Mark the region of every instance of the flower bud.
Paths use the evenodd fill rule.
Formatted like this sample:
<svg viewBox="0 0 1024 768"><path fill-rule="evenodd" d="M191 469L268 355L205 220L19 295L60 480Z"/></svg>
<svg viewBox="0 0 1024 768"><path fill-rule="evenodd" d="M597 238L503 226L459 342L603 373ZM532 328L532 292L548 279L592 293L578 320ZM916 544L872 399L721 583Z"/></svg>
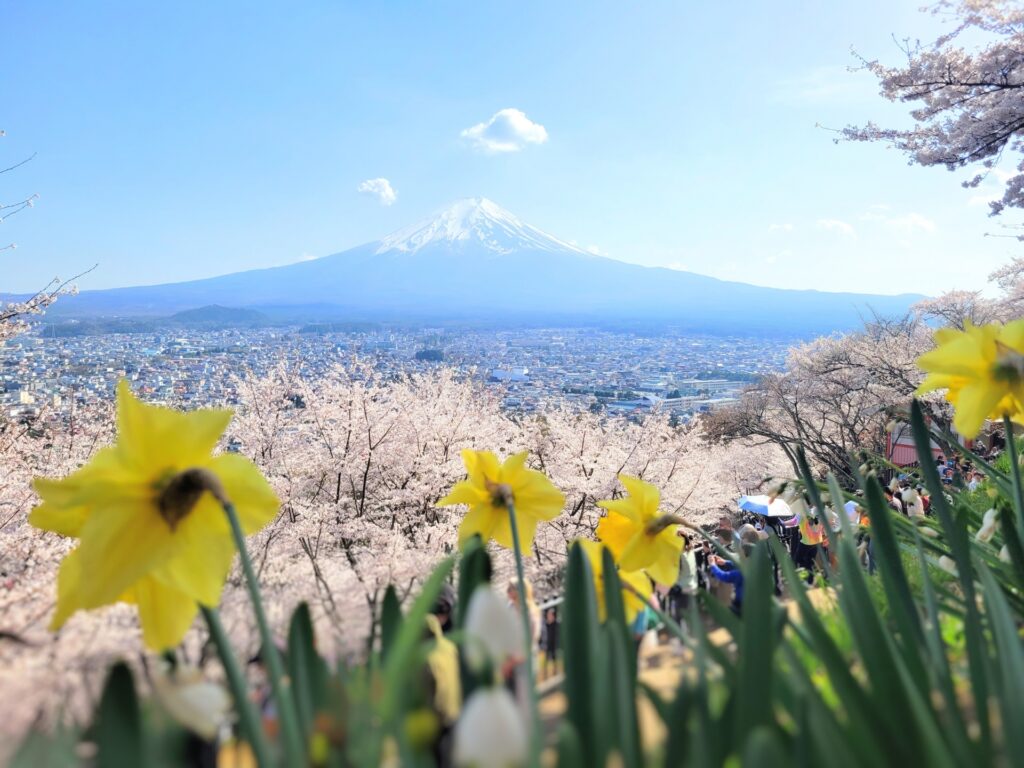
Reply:
<svg viewBox="0 0 1024 768"><path fill-rule="evenodd" d="M991 508L984 513L982 525L977 532L975 537L976 541L985 543L989 542L996 532L997 520L997 511L993 508Z"/></svg>
<svg viewBox="0 0 1024 768"><path fill-rule="evenodd" d="M175 670L171 673L157 672L152 679L156 698L172 718L206 740L211 740L216 736L221 725L226 722L231 708L230 698L222 686L203 680L199 671L193 668Z"/></svg>
<svg viewBox="0 0 1024 768"><path fill-rule="evenodd" d="M467 611L464 627L466 637L465 646L465 657L471 668L480 669L488 660L498 666L509 657L523 655L523 629L513 607L486 585L480 585L472 594Z"/></svg>
<svg viewBox="0 0 1024 768"><path fill-rule="evenodd" d="M1001 549L998 556L1000 560L1007 563L1011 563L1011 560L1008 549L1005 544Z"/></svg>
<svg viewBox="0 0 1024 768"><path fill-rule="evenodd" d="M958 576L958 572L956 564L954 560L948 556L944 555L939 558L938 564L940 568L954 576Z"/></svg>
<svg viewBox="0 0 1024 768"><path fill-rule="evenodd" d="M460 718L454 727L454 764L459 767L488 768L513 768L526 764L528 749L528 734L520 713L510 693L503 688L477 689L467 701Z"/></svg>

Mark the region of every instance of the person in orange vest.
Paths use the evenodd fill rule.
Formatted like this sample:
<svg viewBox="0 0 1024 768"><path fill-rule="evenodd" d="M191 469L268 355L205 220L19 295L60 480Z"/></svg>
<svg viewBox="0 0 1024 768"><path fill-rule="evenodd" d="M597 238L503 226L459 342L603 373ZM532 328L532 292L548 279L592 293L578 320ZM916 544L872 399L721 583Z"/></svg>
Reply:
<svg viewBox="0 0 1024 768"><path fill-rule="evenodd" d="M797 511L794 517L782 522L788 527L798 526L800 538L794 553L794 561L797 567L807 569L807 583L813 582L813 573L816 559L821 545L824 539L824 530L816 509L805 504L796 505Z"/></svg>

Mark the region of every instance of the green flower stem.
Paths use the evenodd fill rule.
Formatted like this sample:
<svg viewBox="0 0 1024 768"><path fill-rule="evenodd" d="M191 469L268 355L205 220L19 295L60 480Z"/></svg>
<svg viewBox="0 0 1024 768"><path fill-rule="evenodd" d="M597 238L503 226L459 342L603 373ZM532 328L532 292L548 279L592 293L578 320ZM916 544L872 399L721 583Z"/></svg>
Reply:
<svg viewBox="0 0 1024 768"><path fill-rule="evenodd" d="M281 659L272 635L262 602L258 581L247 553L244 535L234 505L224 502L223 507L230 523L235 544L238 549L243 571L259 629L262 643L262 652L277 710L288 766L301 766L307 764L305 750L294 700L291 695Z"/></svg>
<svg viewBox="0 0 1024 768"><path fill-rule="evenodd" d="M530 765L535 767L540 765L541 727L533 665L533 639L527 602L526 587L522 553L514 504L507 504L518 580L518 596L525 643L525 666L529 697L531 721L530 738Z"/></svg>
<svg viewBox="0 0 1024 768"><path fill-rule="evenodd" d="M1014 506L1016 514L1016 524L1018 536L1024 540L1024 488L1022 484L1018 453L1013 428L1013 423L1009 416L1004 415L1003 419L1006 442L1010 466L1012 483L1014 494Z"/></svg>
<svg viewBox="0 0 1024 768"><path fill-rule="evenodd" d="M233 650L221 623L217 609L204 606L200 606L202 613L210 632L211 637L225 671L242 727L243 735L248 742L254 753L257 765L261 768L270 768L273 764L271 753L258 712L249 696L249 691Z"/></svg>

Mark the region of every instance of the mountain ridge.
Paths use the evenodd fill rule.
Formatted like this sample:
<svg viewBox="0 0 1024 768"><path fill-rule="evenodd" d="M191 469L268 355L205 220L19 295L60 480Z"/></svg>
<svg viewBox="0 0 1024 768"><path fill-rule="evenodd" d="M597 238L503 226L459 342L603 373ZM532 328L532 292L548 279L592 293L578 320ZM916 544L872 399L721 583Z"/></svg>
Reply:
<svg viewBox="0 0 1024 768"><path fill-rule="evenodd" d="M460 200L426 219L375 241L317 259L179 283L85 292L57 303L58 314L162 314L218 304L264 311L270 307L334 307L339 318L404 319L517 319L540 323L549 317L567 325L634 320L670 322L697 330L737 331L746 328L784 332L828 332L857 326L865 314L902 315L920 295L888 296L767 288L661 267L647 267L595 255L524 222L485 197Z"/></svg>

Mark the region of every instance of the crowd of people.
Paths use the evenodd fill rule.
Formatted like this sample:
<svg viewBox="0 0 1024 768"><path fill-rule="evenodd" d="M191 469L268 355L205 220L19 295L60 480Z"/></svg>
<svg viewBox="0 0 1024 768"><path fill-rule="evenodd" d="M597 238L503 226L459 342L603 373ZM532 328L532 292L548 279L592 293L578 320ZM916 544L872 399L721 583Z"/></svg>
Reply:
<svg viewBox="0 0 1024 768"><path fill-rule="evenodd" d="M651 597L651 604L637 614L631 628L638 650L646 639L651 638L660 623L659 612L668 615L686 632L699 594L704 590L741 615L745 594L744 571L739 564L750 555L758 542L768 539L771 531L778 537L789 557L811 584L819 571L836 566L825 525L838 535L842 527L838 514L845 514L855 534L862 563L872 573L875 569L869 518L858 497L845 502L840 513L830 508L821 515L804 492L789 493L785 498L792 514L788 517L766 517L748 513L745 517L722 516L715 527L705 530L706 537L679 529L684 540L676 582L666 589L658 585ZM536 669L540 680L556 677L561 671L561 606L558 598L537 605L531 584L526 583L526 597ZM896 472L883 488L885 499L894 512L910 519L932 515L932 500L918 472L912 471ZM984 481L984 475L964 460L936 455L936 469L944 485L975 491ZM455 593L445 590L437 608L438 634L449 631ZM502 671L509 688L521 699L525 683L522 660ZM781 596L782 583L774 549L769 548L774 591ZM517 608L519 597L515 580L506 585L507 605ZM986 452L986 458L995 458L999 450Z"/></svg>

